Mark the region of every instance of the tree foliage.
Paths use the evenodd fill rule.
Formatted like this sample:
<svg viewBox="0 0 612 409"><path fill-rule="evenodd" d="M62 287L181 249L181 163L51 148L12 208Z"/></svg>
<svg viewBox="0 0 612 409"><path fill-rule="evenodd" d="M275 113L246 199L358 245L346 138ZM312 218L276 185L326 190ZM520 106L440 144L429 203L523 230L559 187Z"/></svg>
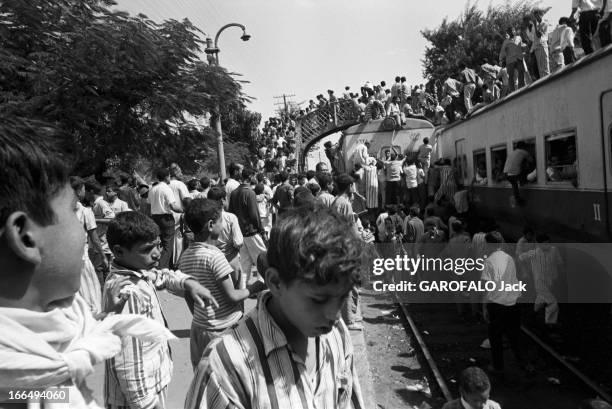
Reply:
<svg viewBox="0 0 612 409"><path fill-rule="evenodd" d="M463 14L454 20L444 19L439 27L432 29L426 29L421 31L422 36L431 44L426 48L423 64L423 75L430 80L444 82L449 76L455 77L458 71L466 64L470 67L480 66L485 58L490 62L497 61L500 49L504 39L504 34L508 27L520 28L522 17L537 7L540 1L530 0L522 0L515 2L508 1L504 4L496 6L491 5L484 11L480 10L477 3L473 4L468 0Z"/></svg>
<svg viewBox="0 0 612 409"><path fill-rule="evenodd" d="M244 115L247 98L243 93L240 82L223 68L206 64L199 59L202 44L198 29L188 21L167 20L159 24L142 15L132 16L124 12L112 10L113 0L5 0L0 3L0 115L6 117L20 117L49 124L62 131L64 148L72 155L77 169L84 173L99 171L109 157L126 167L142 156L161 165L175 160L188 169L197 166L194 161L210 150L215 138L214 131L195 127L183 118L185 113L198 117L220 105L227 114L239 112ZM232 137L240 139L237 130Z"/></svg>

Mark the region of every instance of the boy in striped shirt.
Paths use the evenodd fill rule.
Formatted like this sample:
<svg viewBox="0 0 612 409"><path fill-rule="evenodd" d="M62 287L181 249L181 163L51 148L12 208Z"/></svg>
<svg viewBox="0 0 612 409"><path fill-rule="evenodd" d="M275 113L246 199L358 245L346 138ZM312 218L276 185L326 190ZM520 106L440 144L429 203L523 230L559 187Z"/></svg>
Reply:
<svg viewBox="0 0 612 409"><path fill-rule="evenodd" d="M212 340L217 338L229 327L237 322L242 316L241 302L250 296L264 289L266 285L258 280L244 289L236 289L232 277L233 269L222 252L215 246L222 229L222 205L218 201L206 199L194 199L187 209L185 216L186 222L194 234L194 242L181 256L179 263L180 270L196 279L199 283L209 289L218 303L217 307L210 305L204 307L195 305L190 337L190 352L192 364L195 369L200 361L203 351Z"/></svg>
<svg viewBox="0 0 612 409"><path fill-rule="evenodd" d="M206 348L187 395L185 407L189 409L245 408L260 409L266 408L303 409L315 407L322 409L336 409L363 408L363 400L353 360L353 349L348 329L340 317L340 311L353 289L360 281L361 243L349 221L331 208L322 207L316 209L300 208L287 212L272 229L265 278L269 290L259 296L257 306L235 325Z"/></svg>
<svg viewBox="0 0 612 409"><path fill-rule="evenodd" d="M108 225L107 239L115 257L111 265L110 272L104 285L103 304L108 311L112 302L123 295L127 298L121 313L144 315L164 325L166 321L158 298L156 290L167 289L176 293L188 292L197 304L216 303L210 292L190 276L178 271L155 269L159 264L161 253L158 225L150 218L139 212L132 211L119 213ZM106 409L164 409L167 387L171 379L173 366L168 343L149 343L133 338L123 338L121 352L113 358L106 361L105 384L104 386ZM127 286L117 285L128 282Z"/></svg>

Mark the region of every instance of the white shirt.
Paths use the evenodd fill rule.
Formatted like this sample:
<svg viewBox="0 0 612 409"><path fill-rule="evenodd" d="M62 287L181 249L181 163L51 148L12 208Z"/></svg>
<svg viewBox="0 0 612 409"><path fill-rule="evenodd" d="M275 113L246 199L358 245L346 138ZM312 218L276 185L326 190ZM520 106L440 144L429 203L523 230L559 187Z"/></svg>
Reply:
<svg viewBox="0 0 612 409"><path fill-rule="evenodd" d="M507 306L515 305L517 300L521 296L521 291L510 291L500 290L500 286L502 282L506 285L509 284L517 284L518 280L516 274L516 266L513 258L502 250L496 250L485 260L484 267L481 278L481 280L488 281L492 281L496 283L496 289L487 293L487 301L489 302Z"/></svg>
<svg viewBox="0 0 612 409"><path fill-rule="evenodd" d="M182 201L184 198L191 197L188 190L187 186L182 181L178 180L171 180L169 185L175 197L175 201L177 202L178 206L182 208Z"/></svg>
<svg viewBox="0 0 612 409"><path fill-rule="evenodd" d="M229 202L231 193L238 187L241 186L239 182L231 178L229 178L225 186L226 194L226 209L229 205Z"/></svg>
<svg viewBox="0 0 612 409"><path fill-rule="evenodd" d="M116 198L114 202L110 203L109 203L111 208L115 213L116 214L122 212L129 211L131 210L125 201L122 200L118 198Z"/></svg>
<svg viewBox="0 0 612 409"><path fill-rule="evenodd" d="M407 165L403 167L403 170L405 177L407 188L416 188L417 186L417 169L416 165L412 164L413 165Z"/></svg>
<svg viewBox="0 0 612 409"><path fill-rule="evenodd" d="M175 196L172 190L168 184L162 181L157 184L151 188L148 196L148 200L151 205L151 215L168 214L172 214L170 204L176 202Z"/></svg>

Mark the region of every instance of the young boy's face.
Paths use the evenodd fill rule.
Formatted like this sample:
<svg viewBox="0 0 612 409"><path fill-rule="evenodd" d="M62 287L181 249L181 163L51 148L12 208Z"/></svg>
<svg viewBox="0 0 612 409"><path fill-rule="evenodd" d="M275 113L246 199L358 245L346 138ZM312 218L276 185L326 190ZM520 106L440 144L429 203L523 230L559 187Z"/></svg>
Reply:
<svg viewBox="0 0 612 409"><path fill-rule="evenodd" d="M462 390L461 391L461 395L465 401L469 404L471 408L476 409L484 409L485 405L489 398L490 388L482 392L476 392L468 393Z"/></svg>
<svg viewBox="0 0 612 409"><path fill-rule="evenodd" d="M334 324L340 317L340 311L354 285L347 278L337 283L332 283L322 286L310 283L298 278L287 284L281 282L278 291L278 297L283 313L290 324L306 337L315 337L330 332Z"/></svg>
<svg viewBox="0 0 612 409"><path fill-rule="evenodd" d="M58 301L72 296L80 289L80 277L83 266L83 255L85 240L85 232L75 213L77 206L77 197L70 185L66 185L49 203L55 215L55 223L40 228L40 238L37 243L41 257L40 264L31 282L31 286L36 287L44 299L49 302Z"/></svg>
<svg viewBox="0 0 612 409"><path fill-rule="evenodd" d="M135 270L146 270L154 268L158 266L161 253L161 242L158 238L152 241L138 241L129 249L123 246L114 246L113 251L117 262L123 266Z"/></svg>

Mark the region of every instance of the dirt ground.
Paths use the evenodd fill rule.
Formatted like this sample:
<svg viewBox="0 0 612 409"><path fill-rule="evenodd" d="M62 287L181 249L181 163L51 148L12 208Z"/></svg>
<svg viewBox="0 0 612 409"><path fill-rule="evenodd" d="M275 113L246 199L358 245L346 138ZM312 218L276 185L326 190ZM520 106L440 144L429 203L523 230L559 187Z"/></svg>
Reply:
<svg viewBox="0 0 612 409"><path fill-rule="evenodd" d="M376 397L376 409L387 409L414 408L425 409L433 407L440 407L444 402L436 388L435 384L430 380L427 366L420 363L418 355L410 352L413 347L411 338L407 333L399 309L390 295L379 293L364 289L361 293L361 308L364 319L364 327L368 358ZM414 391L409 389L422 389L422 392Z"/></svg>

